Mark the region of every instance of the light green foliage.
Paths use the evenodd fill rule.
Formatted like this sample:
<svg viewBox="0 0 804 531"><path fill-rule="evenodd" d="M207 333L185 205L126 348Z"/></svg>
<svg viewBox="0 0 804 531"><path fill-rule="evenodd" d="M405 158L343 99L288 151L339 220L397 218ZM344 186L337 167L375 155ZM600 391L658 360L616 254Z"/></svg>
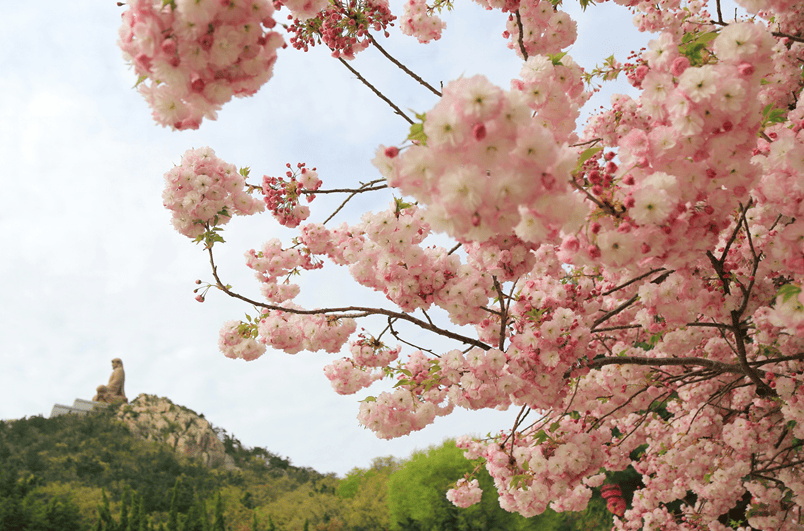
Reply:
<svg viewBox="0 0 804 531"><path fill-rule="evenodd" d="M356 531L388 529L390 522L387 501L388 482L391 474L400 467L400 463L395 457L374 458L371 466L367 469L353 469L340 484L338 488L338 495L342 498L343 514L343 521L349 529Z"/></svg>
<svg viewBox="0 0 804 531"><path fill-rule="evenodd" d="M503 530L519 529L515 516L499 508L494 490L489 488L491 480L487 473L477 476L485 492L480 503L467 509L459 509L446 499L446 492L456 480L473 471L474 466L462 456L462 451L455 447L453 440L447 440L440 446L415 453L400 468L391 475L388 488L388 503L392 529L399 530L437 531L498 529Z"/></svg>
<svg viewBox="0 0 804 531"><path fill-rule="evenodd" d="M446 499L446 491L453 486L456 480L473 471L476 467L463 457L463 452L454 446L454 441L448 440L441 445L416 453L391 475L388 488L388 503L391 520L391 528L396 531L590 531L611 529L612 522L601 497L594 498L587 510L581 513L556 513L550 510L539 516L528 518L503 510L499 505L498 497L491 478L482 467L475 475L483 492L481 502L466 509L457 508Z"/></svg>

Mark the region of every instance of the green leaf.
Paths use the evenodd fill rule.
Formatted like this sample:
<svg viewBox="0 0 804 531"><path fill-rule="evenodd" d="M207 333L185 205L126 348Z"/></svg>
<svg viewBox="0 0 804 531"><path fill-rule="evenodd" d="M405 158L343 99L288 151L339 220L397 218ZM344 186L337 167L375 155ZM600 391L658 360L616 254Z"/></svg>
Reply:
<svg viewBox="0 0 804 531"><path fill-rule="evenodd" d="M376 397L372 396L368 396L362 401L365 402L374 402L376 401Z"/></svg>
<svg viewBox="0 0 804 531"><path fill-rule="evenodd" d="M427 137L423 130L423 123L415 123L410 126L410 131L407 140L415 141L422 145L426 145Z"/></svg>
<svg viewBox="0 0 804 531"><path fill-rule="evenodd" d="M413 206L413 204L404 201L403 199L394 197L395 205L395 213L398 217L399 213L403 210L409 208Z"/></svg>
<svg viewBox="0 0 804 531"><path fill-rule="evenodd" d="M567 56L567 52L559 52L561 53L553 54L548 54L548 56L551 60L552 64L555 66L562 65L561 60L566 54Z"/></svg>
<svg viewBox="0 0 804 531"><path fill-rule="evenodd" d="M250 173L250 167L244 167L239 170L239 174L243 176L244 177L248 177Z"/></svg>
<svg viewBox="0 0 804 531"><path fill-rule="evenodd" d="M138 78L138 79L133 88L135 88L140 84L145 81L149 77L146 75L140 75Z"/></svg>
<svg viewBox="0 0 804 531"><path fill-rule="evenodd" d="M784 303L785 303L790 299L797 296L802 291L801 287L794 284L786 284L781 286L777 293L777 297L781 296Z"/></svg>
<svg viewBox="0 0 804 531"><path fill-rule="evenodd" d="M580 170L584 163L602 151L604 147L593 147L587 149L582 152L580 156L576 165L576 172Z"/></svg>
<svg viewBox="0 0 804 531"><path fill-rule="evenodd" d="M580 0L580 5L583 11L585 11L587 7L591 5L595 5L593 0Z"/></svg>
<svg viewBox="0 0 804 531"><path fill-rule="evenodd" d="M550 439L549 435L542 429L541 428L534 436L535 441L536 439L537 444L539 444L543 443L549 439Z"/></svg>
<svg viewBox="0 0 804 531"><path fill-rule="evenodd" d="M554 433L560 426L560 422L558 421L554 421L549 427L549 429L550 433Z"/></svg>
<svg viewBox="0 0 804 531"><path fill-rule="evenodd" d="M510 488L522 488L523 490L527 490L527 485L523 483L527 482L528 476L526 475L515 475L512 479L510 484Z"/></svg>
<svg viewBox="0 0 804 531"><path fill-rule="evenodd" d="M701 34L693 41L697 44L706 44L714 40L718 36L718 32L708 32Z"/></svg>
<svg viewBox="0 0 804 531"><path fill-rule="evenodd" d="M783 123L786 119L786 112L782 109L773 108L773 104L770 104L763 108L763 117L762 126L763 128L768 125L776 123Z"/></svg>

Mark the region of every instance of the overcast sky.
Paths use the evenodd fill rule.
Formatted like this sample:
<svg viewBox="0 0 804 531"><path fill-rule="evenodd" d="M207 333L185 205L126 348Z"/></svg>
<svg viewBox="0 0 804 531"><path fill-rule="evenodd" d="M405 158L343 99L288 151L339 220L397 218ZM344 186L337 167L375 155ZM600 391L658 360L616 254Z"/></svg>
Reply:
<svg viewBox="0 0 804 531"><path fill-rule="evenodd" d="M462 412L440 420L424 431L392 441L382 441L356 423L359 396L336 396L321 370L333 355L302 353L292 356L274 351L251 363L226 359L217 349L218 332L223 321L241 318L250 308L211 292L203 305L194 300L195 279L211 279L203 250L173 230L161 201L164 172L179 162L186 148L210 146L227 162L252 168L255 183L262 174L280 175L286 162L316 165L325 187L346 186L380 177L369 162L378 144L402 144L408 126L321 48L305 53L281 49L273 78L255 97L226 103L216 122L206 121L199 131L172 132L155 125L115 42L123 9L112 0L73 0L69 2L6 2L0 22L0 151L3 161L0 211L0 420L49 414L54 404L92 398L95 388L109 379L112 357L123 358L129 400L144 392L167 397L202 414L249 446L260 446L292 460L292 464L345 475L352 467L367 467L376 456L406 457L412 451L464 433L483 434L510 426L515 412ZM444 17L448 25L442 41L424 46L396 32L382 45L432 84L481 73L506 90L522 64L503 39L505 16L461 0L456 11ZM609 3L593 7L578 19L580 39L570 52L582 66L591 68L613 52L621 59L648 40L630 26L631 15L623 8ZM230 222L218 257L222 278L241 292L258 297L257 285L242 259L243 252L277 236L288 242L291 235L265 215ZM428 111L436 98L372 50L360 53L352 65L404 109ZM299 303L311 308L337 304L382 304L383 298L349 282L348 276L331 267L303 281ZM359 198L333 222L356 221L363 211L385 209L392 196L379 194ZM312 220L323 221L335 204L322 195L312 205ZM590 103L588 109L607 104L610 93L629 89L622 82ZM410 338L445 350L455 346L418 334Z"/></svg>

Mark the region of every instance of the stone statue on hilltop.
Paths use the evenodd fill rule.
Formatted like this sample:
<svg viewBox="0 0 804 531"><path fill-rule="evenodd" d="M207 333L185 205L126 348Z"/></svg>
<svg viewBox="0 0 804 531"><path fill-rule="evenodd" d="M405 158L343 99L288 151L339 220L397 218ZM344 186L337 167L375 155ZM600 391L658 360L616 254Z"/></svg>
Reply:
<svg viewBox="0 0 804 531"><path fill-rule="evenodd" d="M113 371L110 377L107 385L102 385L98 386L96 395L92 401L99 402L111 403L118 402L128 402L124 392L125 374L123 367L122 360L116 357L112 362Z"/></svg>

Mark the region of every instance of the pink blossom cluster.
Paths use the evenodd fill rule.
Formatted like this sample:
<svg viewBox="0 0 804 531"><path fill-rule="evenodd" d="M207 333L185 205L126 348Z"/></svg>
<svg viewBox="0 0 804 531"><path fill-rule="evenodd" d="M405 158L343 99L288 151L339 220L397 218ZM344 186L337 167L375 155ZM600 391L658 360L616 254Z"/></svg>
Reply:
<svg viewBox="0 0 804 531"><path fill-rule="evenodd" d="M464 478L458 480L455 487L448 490L446 495L447 499L455 505L464 508L468 507L479 502L482 496L482 491L479 487L478 479L474 479L470 481Z"/></svg>
<svg viewBox="0 0 804 531"><path fill-rule="evenodd" d="M358 415L358 422L375 433L379 438L390 439L406 435L414 431L419 431L432 423L436 416L444 416L453 410L449 407L440 407L436 402L429 400L422 400L413 395L408 389L398 389L392 393L383 392L373 400L365 400L361 402Z"/></svg>
<svg viewBox="0 0 804 531"><path fill-rule="evenodd" d="M267 0L251 0L235 3L212 0L176 0L168 3L157 0L131 0L124 14L118 44L139 77L138 89L151 107L154 119L161 125L181 130L198 128L203 118L215 119L220 108L234 96L241 97L254 95L270 78L277 57L276 50L284 45L282 37L269 29L275 26L273 5Z"/></svg>
<svg viewBox="0 0 804 531"><path fill-rule="evenodd" d="M535 113L536 120L545 124L552 130L556 139L565 139L570 142L575 142L577 138L574 133L574 125L580 114L580 110L592 94L584 90L583 69L568 55L562 55L558 61L544 55L533 55L524 63L520 73L520 78L511 81L511 88L523 92L527 104Z"/></svg>
<svg viewBox="0 0 804 531"><path fill-rule="evenodd" d="M287 18L294 20L287 30L294 34L290 41L294 48L306 51L311 47L322 43L330 49L334 58L354 59L355 54L367 48L373 42L369 30L381 31L388 37L387 27L392 26L396 17L391 14L387 0L351 0L347 2L319 0L294 0L290 2L281 2L290 7L293 14ZM300 7L302 16L298 15Z"/></svg>
<svg viewBox="0 0 804 531"><path fill-rule="evenodd" d="M346 395L355 393L361 389L368 387L375 381L383 377L383 372L372 372L364 370L357 366L350 359L343 359L332 362L324 367L324 372L326 376L330 381L333 388L338 394Z"/></svg>
<svg viewBox="0 0 804 531"><path fill-rule="evenodd" d="M281 225L293 228L298 226L300 222L308 218L310 214L309 206L299 204L300 196L305 194L308 203L315 199L315 194L309 193L319 189L322 183L315 168L308 169L304 163L298 163L294 171L288 162L286 174L287 180L283 177L263 176L262 189L265 203L274 217Z"/></svg>
<svg viewBox="0 0 804 531"><path fill-rule="evenodd" d="M320 262L314 262L310 253L306 249L298 248L282 249L281 242L277 239L272 239L263 245L260 251L250 250L245 254L247 266L255 271L255 275L260 283L260 289L264 297L272 303L280 303L294 298L299 292L299 286L288 282L289 275L300 270L312 270L320 268L324 265ZM286 278L282 283L277 282L281 276Z"/></svg>
<svg viewBox="0 0 804 531"><path fill-rule="evenodd" d="M303 313L296 313L291 310L301 310L290 303L285 303L286 310L264 310L258 324L259 340L275 349L284 351L289 354L295 354L302 351L312 351L323 350L330 353L337 353L346 343L356 328L356 322L350 318L335 318L310 311Z"/></svg>
<svg viewBox="0 0 804 531"><path fill-rule="evenodd" d="M788 295L781 294L776 297L774 308L768 312L768 319L773 325L786 330L791 333L797 336L804 336L804 293L799 286L795 286L799 290L797 295L792 294Z"/></svg>
<svg viewBox="0 0 804 531"><path fill-rule="evenodd" d="M340 394L353 394L360 390L369 386L375 381L384 377L383 371L373 371L374 368L381 368L389 366L397 357L401 351L401 347L389 348L373 338L368 337L362 332L358 335L359 339L349 342L349 349L352 354L352 359L346 358L334 362L324 367L324 372L336 392Z"/></svg>
<svg viewBox="0 0 804 531"><path fill-rule="evenodd" d="M519 21L512 13L508 18L503 36L509 39L508 47L514 50L518 56L523 57L520 42L520 23L522 28L522 43L528 56L542 54L555 54L572 45L577 37L577 23L565 12L556 10L550 0L519 0Z"/></svg>
<svg viewBox="0 0 804 531"><path fill-rule="evenodd" d="M223 352L226 357L234 359L243 359L247 361L251 361L257 359L265 353L266 349L265 345L258 342L253 336L251 327L239 321L226 321L220 331L218 343L219 349Z"/></svg>
<svg viewBox="0 0 804 531"><path fill-rule="evenodd" d="M482 242L473 242L465 244L463 248L467 254L467 264L479 271L485 271L503 281L512 281L528 273L535 264L536 258L532 251L537 247L520 239L514 235L509 236L501 236Z"/></svg>
<svg viewBox="0 0 804 531"><path fill-rule="evenodd" d="M172 224L177 231L190 238L195 238L203 234L209 227L226 224L234 214L243 215L251 215L264 209L262 202L251 197L245 189L245 180L234 165L229 164L217 157L211 148L188 149L182 157L181 163L165 173L164 177L166 182L162 197L164 207L172 211Z"/></svg>
<svg viewBox="0 0 804 531"><path fill-rule="evenodd" d="M416 37L420 43L427 43L434 40L439 40L442 32L446 25L437 15L433 14L427 4L427 0L407 0L404 4L404 12L400 20L400 29L404 34Z"/></svg>
<svg viewBox="0 0 804 531"><path fill-rule="evenodd" d="M281 5L285 6L291 11L292 17L300 21L308 20L317 16L322 11L329 6L329 0L282 0Z"/></svg>
<svg viewBox="0 0 804 531"><path fill-rule="evenodd" d="M388 211L364 214L363 224L353 227L344 226L330 230L317 223L301 226L301 241L314 253L324 254L337 264L348 266L352 277L360 284L382 292L392 301L405 311L412 311L418 308L426 309L434 304L448 311L451 320L457 324L466 324L485 314L482 308L492 294L491 276L461 263L459 256L448 254L447 250L439 247L423 248L419 245L431 230L420 208L412 206L399 210L395 203Z"/></svg>
<svg viewBox="0 0 804 531"><path fill-rule="evenodd" d="M461 239L483 241L496 235L514 233L523 240L534 243L555 239L561 230L577 230L589 209L568 184L569 173L576 160L575 152L557 139L548 127L530 118L532 112L524 95L518 91L507 92L491 84L485 77L479 75L451 82L444 87L442 99L427 113L423 128L427 138L427 145L413 145L391 159L382 146L373 162L387 176L389 184L427 205L426 220L435 229Z"/></svg>
<svg viewBox="0 0 804 531"><path fill-rule="evenodd" d="M364 367L386 367L396 360L401 350L401 346L390 348L373 338L368 337L363 333L359 333L358 339L349 343L349 349L355 364Z"/></svg>
<svg viewBox="0 0 804 531"><path fill-rule="evenodd" d="M738 0L736 3L747 10L749 13L756 14L767 20L773 20L773 22L779 30L790 35L800 35L804 29L804 7L801 3L794 0Z"/></svg>
<svg viewBox="0 0 804 531"><path fill-rule="evenodd" d="M680 0L669 0L660 5L646 1L634 0L614 0L619 4L631 5L634 12L633 25L640 31L647 31L656 33L664 31L679 35L686 33L692 33L709 30L712 18L710 14L706 9L706 2L695 0L684 2Z"/></svg>
<svg viewBox="0 0 804 531"><path fill-rule="evenodd" d="M507 510L519 513L527 517L542 513L548 506L557 511L579 511L585 508L592 494L591 488L582 481L585 477L596 476L605 459L604 453L595 451L601 442L611 437L609 430L591 430L583 422L565 417L559 420L545 419L544 427L519 434L507 441L505 447L497 443L459 441L458 446L466 449L467 458L482 457L486 460L486 467L494 479L500 498L500 505Z"/></svg>
<svg viewBox="0 0 804 531"><path fill-rule="evenodd" d="M652 42L645 56L649 69L642 82L643 91L638 102L620 97L613 114L600 115L591 121L585 136L596 135L618 146L619 176L605 199L615 215L598 219L589 232L565 237L565 244L574 248L577 237L577 252L589 256L588 264L597 260L614 267L659 263L680 265L698 257L714 244L730 219L719 214L749 201L748 191L758 183L760 172L743 153L751 153L762 115L756 98L762 87L759 81L771 70L769 60L774 39L760 25L739 22L725 27L714 40L712 47L719 63L683 67L690 62L680 55L674 36L666 33ZM601 126L617 115L615 129L607 131Z"/></svg>
<svg viewBox="0 0 804 531"><path fill-rule="evenodd" d="M434 386L433 375L437 365L419 350L409 355L408 359L396 369L386 368L386 371L397 372L397 388L393 393L383 392L377 397L369 397L361 403L358 419L360 424L376 433L378 437L386 439L394 438L420 430L433 422L436 416L445 416L453 411L455 405L447 398L447 391L439 386Z"/></svg>

